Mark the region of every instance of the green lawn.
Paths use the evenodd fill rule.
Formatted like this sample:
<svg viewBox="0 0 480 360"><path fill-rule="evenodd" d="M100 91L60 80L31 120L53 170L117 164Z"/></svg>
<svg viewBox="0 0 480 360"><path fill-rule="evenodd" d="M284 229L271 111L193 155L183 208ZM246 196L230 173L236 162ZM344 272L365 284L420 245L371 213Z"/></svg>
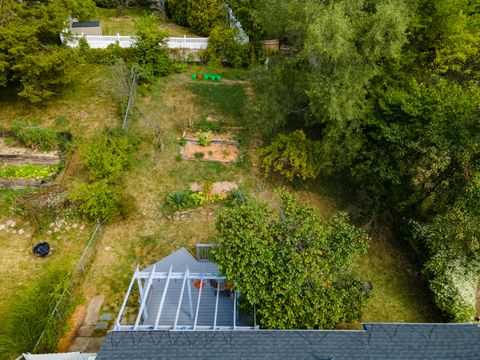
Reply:
<svg viewBox="0 0 480 360"><path fill-rule="evenodd" d="M364 315L363 320L367 322L439 322L443 321L435 307L427 288L427 284L419 279L419 275L408 259L407 250L390 237L377 236L373 238L367 255L357 261L353 268L363 279L371 281L373 285L373 296Z"/></svg>
<svg viewBox="0 0 480 360"><path fill-rule="evenodd" d="M103 35L114 35L119 34L125 36L135 34L134 24L135 20L139 19L147 13L147 10L137 8L125 9L122 16L117 16L117 9L111 9L97 8L97 17L100 21ZM158 27L167 31L169 36L180 37L185 35L189 37L198 37L188 28L180 26L172 22L168 19L163 19L157 16L157 23Z"/></svg>

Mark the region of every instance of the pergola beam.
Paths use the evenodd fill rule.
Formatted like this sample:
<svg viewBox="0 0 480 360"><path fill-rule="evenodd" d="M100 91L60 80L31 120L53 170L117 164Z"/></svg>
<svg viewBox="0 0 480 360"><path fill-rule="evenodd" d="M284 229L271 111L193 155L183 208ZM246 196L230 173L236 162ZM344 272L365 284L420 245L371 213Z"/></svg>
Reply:
<svg viewBox="0 0 480 360"><path fill-rule="evenodd" d="M187 281L189 269L188 271L188 267L185 272L185 275L182 284L180 296L178 303L175 317L174 324L173 328L176 329L180 312L181 306L182 304L185 287Z"/></svg>
<svg viewBox="0 0 480 360"><path fill-rule="evenodd" d="M219 299L220 285L220 281L218 281L217 284L217 288L216 301L215 305L214 322L213 327L215 330L217 321L218 305Z"/></svg>
<svg viewBox="0 0 480 360"><path fill-rule="evenodd" d="M155 273L156 266L154 265L150 276L148 279L147 284L145 288L144 295L142 299L139 311L136 320L135 325L135 329L137 328L140 322L141 317L146 304L146 302L153 280L153 276Z"/></svg>
<svg viewBox="0 0 480 360"><path fill-rule="evenodd" d="M203 273L200 279L200 287L197 301L197 305L196 309L195 318L194 322L193 329L196 329L196 326L198 318L199 310L200 306L200 302L203 288Z"/></svg>
<svg viewBox="0 0 480 360"><path fill-rule="evenodd" d="M226 280L225 276L219 276L218 273L189 273L188 279L193 280L205 279L214 280ZM153 279L157 280L167 279L170 273L166 272L155 272L153 275ZM153 273L150 272L139 272L136 274L136 278L141 279L149 279ZM170 279L183 279L184 275L184 272L172 272Z"/></svg>
<svg viewBox="0 0 480 360"><path fill-rule="evenodd" d="M165 300L165 299L170 281L172 272L172 266L171 264L169 271L163 291L156 318L155 323L155 327L157 327L158 326L161 314Z"/></svg>
<svg viewBox="0 0 480 360"><path fill-rule="evenodd" d="M117 320L117 326L120 326L120 322L127 303L129 297L135 281L137 273L138 273L138 264L137 267L130 283L126 294L121 307Z"/></svg>
<svg viewBox="0 0 480 360"><path fill-rule="evenodd" d="M237 294L235 290L233 291L234 299L234 303L233 320L233 328L235 331L236 327L236 308L237 298Z"/></svg>

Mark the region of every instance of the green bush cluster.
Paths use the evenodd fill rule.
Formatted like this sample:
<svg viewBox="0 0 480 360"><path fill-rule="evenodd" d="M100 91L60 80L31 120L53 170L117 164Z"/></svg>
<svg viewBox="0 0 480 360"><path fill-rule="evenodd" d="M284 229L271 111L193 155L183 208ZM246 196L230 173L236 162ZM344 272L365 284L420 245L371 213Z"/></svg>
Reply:
<svg viewBox="0 0 480 360"><path fill-rule="evenodd" d="M206 203L216 203L222 201L220 194L212 195L206 183L204 186L204 191L192 191L190 190L174 191L168 194L166 198L166 203L170 206L175 210L182 210L194 208L204 205Z"/></svg>
<svg viewBox="0 0 480 360"><path fill-rule="evenodd" d="M113 44L109 45L106 49L94 49L90 48L87 42L84 38L79 38L79 52L83 59L87 62L92 64L113 65L123 60L126 63L130 63L134 61L134 57L135 53L133 48L121 48L118 43Z"/></svg>
<svg viewBox="0 0 480 360"><path fill-rule="evenodd" d="M105 222L111 222L125 218L135 210L135 199L126 193L122 184L122 176L132 163L133 152L137 145L137 138L128 135L122 130L112 130L108 129L93 140L80 145L79 155L89 172L91 183L78 182L69 193L71 200L78 206L79 212L92 221L99 219Z"/></svg>
<svg viewBox="0 0 480 360"><path fill-rule="evenodd" d="M439 308L445 314L454 322L469 322L473 320L476 314L476 296L477 288L480 277L480 267L478 263L472 262L468 262L457 254L446 251L441 251L431 258L427 264L427 269L430 276L429 284L436 304Z"/></svg>
<svg viewBox="0 0 480 360"><path fill-rule="evenodd" d="M210 33L208 45L206 49L203 53L202 57L211 68L218 68L224 60L230 65L235 68L247 67L255 60L255 52L251 45L248 43L243 44L238 41L238 29L231 29L224 23L218 23L213 26Z"/></svg>
<svg viewBox="0 0 480 360"><path fill-rule="evenodd" d="M47 167L27 164L28 165L13 165L2 167L0 169L0 178L17 179L21 178L26 179L40 179L47 178L59 171L57 165Z"/></svg>
<svg viewBox="0 0 480 360"><path fill-rule="evenodd" d="M307 139L303 130L298 130L286 135L282 134L278 135L272 143L261 151L262 161L262 167L267 175L273 173L277 173L283 176L289 181L296 179L300 179L305 180L310 179L314 179L318 176L320 169L320 147L318 142Z"/></svg>
<svg viewBox="0 0 480 360"><path fill-rule="evenodd" d="M135 211L135 199L130 195L125 193L120 184L111 184L105 179L88 184L81 182L76 185L70 193L70 197L73 201L78 203L78 207L82 215L93 221L100 219L106 223L112 222L126 218Z"/></svg>
<svg viewBox="0 0 480 360"><path fill-rule="evenodd" d="M97 180L105 179L114 180L120 176L131 165L133 152L136 146L136 139L123 132L112 133L104 132L96 138L91 141L81 144L79 154L84 163L87 168L92 179Z"/></svg>
<svg viewBox="0 0 480 360"><path fill-rule="evenodd" d="M226 8L221 0L167 0L167 15L176 23L183 26L189 26L196 34L204 36L209 36L210 32L214 25L220 22L224 22L227 14Z"/></svg>
<svg viewBox="0 0 480 360"><path fill-rule="evenodd" d="M115 0L95 0L95 3L97 7L102 8L113 9L117 7L117 1Z"/></svg>
<svg viewBox="0 0 480 360"><path fill-rule="evenodd" d="M210 131L205 131L207 132L199 132L195 133L195 136L198 140L199 145L202 146L206 146L210 145L212 140L212 136Z"/></svg>
<svg viewBox="0 0 480 360"><path fill-rule="evenodd" d="M24 120L15 120L11 127L13 133L17 140L31 149L43 151L50 151L58 149L61 140L59 134L54 130L40 126Z"/></svg>

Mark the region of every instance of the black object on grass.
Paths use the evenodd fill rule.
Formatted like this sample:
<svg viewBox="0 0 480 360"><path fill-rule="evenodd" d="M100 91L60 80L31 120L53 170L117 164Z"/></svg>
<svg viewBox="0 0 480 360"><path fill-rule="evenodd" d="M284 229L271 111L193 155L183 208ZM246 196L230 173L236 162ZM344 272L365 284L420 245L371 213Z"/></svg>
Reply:
<svg viewBox="0 0 480 360"><path fill-rule="evenodd" d="M43 257L48 256L50 252L50 247L48 243L47 242L43 242L38 244L33 248L33 252L36 256Z"/></svg>

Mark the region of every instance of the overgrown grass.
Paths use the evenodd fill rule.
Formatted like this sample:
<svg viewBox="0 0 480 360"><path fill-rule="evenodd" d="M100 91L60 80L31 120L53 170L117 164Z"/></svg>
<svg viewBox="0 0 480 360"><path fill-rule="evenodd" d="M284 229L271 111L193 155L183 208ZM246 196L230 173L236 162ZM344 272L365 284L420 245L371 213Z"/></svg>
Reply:
<svg viewBox="0 0 480 360"><path fill-rule="evenodd" d="M72 69L74 82L57 97L36 105L28 103L24 100L13 95L0 98L0 106L1 110L0 127L5 129L9 128L14 121L20 119L36 122L40 125L58 130L67 130L64 124L69 124L69 130L76 136L92 136L107 126L114 126L119 123L118 114L119 102L117 85L114 78L114 67L109 66L86 64L80 64Z"/></svg>
<svg viewBox="0 0 480 360"><path fill-rule="evenodd" d="M17 294L14 304L8 310L8 316L3 317L0 330L0 359L10 359L22 353L35 351L40 352L54 352L59 341L66 329L66 323L58 316L51 317L52 312L61 296L64 287L68 281L68 271L66 266L57 264L44 270L42 274L28 285L25 292ZM67 319L71 314L74 307L74 301L69 302L63 302L62 313ZM37 347L36 346L44 329L48 329L40 341Z"/></svg>
<svg viewBox="0 0 480 360"><path fill-rule="evenodd" d="M246 97L244 87L242 84L214 84L197 82L191 84L191 89L194 94L198 96L199 102L199 106L207 108L212 107L216 108L222 115L232 117L241 122L243 121Z"/></svg>

